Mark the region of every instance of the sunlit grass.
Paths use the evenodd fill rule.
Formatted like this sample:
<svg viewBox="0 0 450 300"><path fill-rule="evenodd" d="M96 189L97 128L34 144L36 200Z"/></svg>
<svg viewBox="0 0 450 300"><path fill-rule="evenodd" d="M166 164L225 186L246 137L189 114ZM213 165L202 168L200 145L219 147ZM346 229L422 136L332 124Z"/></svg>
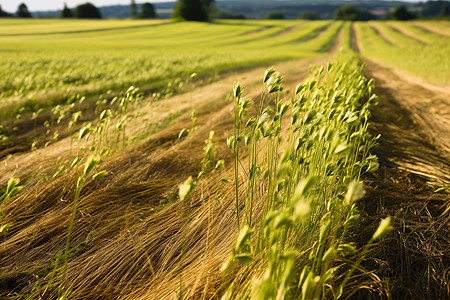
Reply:
<svg viewBox="0 0 450 300"><path fill-rule="evenodd" d="M64 20L50 20L26 21L6 20L3 26L15 34L0 37L0 51L4 53L0 58L3 67L0 71L0 96L4 99L0 105L3 119L10 110L9 117L16 116L18 104L26 111L34 111L42 107L48 107L65 102L78 93L96 96L109 90L120 91L131 85L140 86L143 92L155 92L174 81L183 81L195 71L200 78L224 72L281 60L320 55L325 52L340 28L340 23L293 21L225 21L214 23L175 23L155 21L90 21L75 23ZM69 27L72 33L61 33Z"/></svg>
<svg viewBox="0 0 450 300"><path fill-rule="evenodd" d="M395 45L391 44L378 35L377 32L366 23L357 23L356 28L357 34L363 55L395 66L431 82L442 85L450 86L450 56L447 54L450 53L450 38L444 36L437 38L431 34L425 35L425 38L432 38L433 42L429 44L424 44L412 38L405 36L380 22L376 22L378 26L383 29L384 34L385 34L395 41Z"/></svg>

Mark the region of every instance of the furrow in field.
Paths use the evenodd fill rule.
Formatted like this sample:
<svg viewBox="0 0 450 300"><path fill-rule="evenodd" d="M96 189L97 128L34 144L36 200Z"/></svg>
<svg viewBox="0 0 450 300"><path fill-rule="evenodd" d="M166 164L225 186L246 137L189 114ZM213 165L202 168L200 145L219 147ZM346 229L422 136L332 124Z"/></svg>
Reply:
<svg viewBox="0 0 450 300"><path fill-rule="evenodd" d="M355 23L353 23L351 24L350 37L350 48L357 53L361 53L362 46L360 44L360 40L358 37L358 32L356 28L354 27L356 26Z"/></svg>
<svg viewBox="0 0 450 300"><path fill-rule="evenodd" d="M383 35L390 39L390 40L394 41L394 44L399 48L417 48L415 49L425 46L427 44L413 37L404 34L400 31L393 27L389 26L389 23L378 23L380 22L376 23L378 27L383 33Z"/></svg>
<svg viewBox="0 0 450 300"><path fill-rule="evenodd" d="M393 30L394 30L400 34L402 34L423 44L427 44L431 43L431 40L428 39L415 33L414 33L407 28L398 23L388 23L388 26Z"/></svg>
<svg viewBox="0 0 450 300"><path fill-rule="evenodd" d="M389 44L394 46L398 46L398 43L390 36L386 33L385 29L378 24L374 23L370 23L370 25L369 26L375 31L378 36L384 40Z"/></svg>
<svg viewBox="0 0 450 300"><path fill-rule="evenodd" d="M442 28L437 27L423 22L414 22L413 25L422 29L433 33L438 34L445 37L450 37L450 30L445 30Z"/></svg>
<svg viewBox="0 0 450 300"><path fill-rule="evenodd" d="M282 31L276 34L275 37L280 37L286 35L288 35L293 32L297 30L299 30L297 29L303 26L301 25L293 25L288 27Z"/></svg>
<svg viewBox="0 0 450 300"><path fill-rule="evenodd" d="M340 35L343 34L343 29L344 23L337 23L337 25L328 27L328 28L318 33L316 40L318 41L322 40L321 44L317 49L318 52L332 52L339 49L338 48L338 47L340 43L341 37Z"/></svg>
<svg viewBox="0 0 450 300"><path fill-rule="evenodd" d="M367 73L369 77L375 78L377 85L377 92L380 104L375 109L373 123L374 132L381 133L380 146L377 150L377 154L384 163L391 166L396 166L409 172L425 176L429 181L437 183L450 183L450 133L450 92L446 91L439 87L434 87L397 69L382 64L368 59Z"/></svg>

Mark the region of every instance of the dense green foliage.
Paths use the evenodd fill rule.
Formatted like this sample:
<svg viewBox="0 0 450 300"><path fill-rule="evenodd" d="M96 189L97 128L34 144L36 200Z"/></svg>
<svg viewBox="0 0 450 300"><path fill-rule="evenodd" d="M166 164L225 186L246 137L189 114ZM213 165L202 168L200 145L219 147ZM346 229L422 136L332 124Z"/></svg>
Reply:
<svg viewBox="0 0 450 300"><path fill-rule="evenodd" d="M64 4L64 7L60 14L60 18L72 18L74 16L72 10L68 8L66 4Z"/></svg>
<svg viewBox="0 0 450 300"><path fill-rule="evenodd" d="M74 14L76 18L87 19L101 19L102 17L100 12L97 7L90 3L86 3L77 6L74 11Z"/></svg>
<svg viewBox="0 0 450 300"><path fill-rule="evenodd" d="M27 7L24 3L21 3L18 7L16 14L17 17L22 18L31 18L32 16Z"/></svg>
<svg viewBox="0 0 450 300"><path fill-rule="evenodd" d="M187 21L209 21L211 12L214 0L178 0L174 8L173 17L183 19Z"/></svg>
<svg viewBox="0 0 450 300"><path fill-rule="evenodd" d="M402 5L395 8L393 12L391 14L391 18L395 20L399 20L404 21L414 19L415 17L413 14L408 11L406 7Z"/></svg>
<svg viewBox="0 0 450 300"><path fill-rule="evenodd" d="M376 98L373 94L374 82L365 78L356 55L350 52L342 52L335 62L319 69L303 83L298 85L290 101L283 99L283 79L274 69L267 70L263 78L263 90L256 115L250 114L252 101L244 97L241 87L236 83L233 93L235 98L235 133L226 142L235 155L236 213L240 230L236 243L229 258L221 269L233 273L232 266L253 280L232 280L226 293L225 299L317 299L332 298L333 294L339 298L346 283L364 257L364 252L350 258L348 265L336 267L337 261L356 254L356 248L347 235L359 216L356 203L365 194L360 179L361 173L375 171L378 166L377 157L370 155L370 150L377 140L368 133L369 108ZM369 248L371 243L389 230L388 226L373 235L365 249ZM241 166L238 162L241 153L248 153L248 167ZM248 174L243 183L239 183L238 169L244 169L244 173ZM262 214L256 213L256 207L262 203ZM290 123L282 122L290 115ZM338 277L345 278L340 282L335 282ZM236 275L229 278L240 278Z"/></svg>
<svg viewBox="0 0 450 300"><path fill-rule="evenodd" d="M146 19L151 19L156 18L156 12L153 4L147 2L143 4L142 4L140 9L139 18Z"/></svg>
<svg viewBox="0 0 450 300"><path fill-rule="evenodd" d="M376 19L376 17L368 12L364 10L357 9L355 6L351 5L344 5L335 11L334 15L334 19L336 20L355 21L363 21L367 20Z"/></svg>
<svg viewBox="0 0 450 300"><path fill-rule="evenodd" d="M4 11L3 10L0 4L0 17L12 17L10 14Z"/></svg>
<svg viewBox="0 0 450 300"><path fill-rule="evenodd" d="M315 12L313 11L309 11L305 10L307 11L302 11L299 15L299 19L310 20L315 20L319 19L319 15Z"/></svg>
<svg viewBox="0 0 450 300"><path fill-rule="evenodd" d="M240 13L233 13L225 11L219 10L215 10L212 16L214 20L215 19L242 19L240 20L246 19L246 16L244 14Z"/></svg>
<svg viewBox="0 0 450 300"><path fill-rule="evenodd" d="M444 13L447 6L447 9L450 4L450 1L442 1L438 0L440 1L428 1L425 3L423 5L422 11L420 12L420 16L426 18L441 16L443 16L443 11Z"/></svg>
<svg viewBox="0 0 450 300"><path fill-rule="evenodd" d="M450 16L450 7L449 3L444 3L441 8L440 15L440 17L445 17Z"/></svg>
<svg viewBox="0 0 450 300"><path fill-rule="evenodd" d="M282 12L278 12L274 11L275 12L269 12L266 17L268 19L276 19L280 20L285 19L285 17L283 13Z"/></svg>
<svg viewBox="0 0 450 300"><path fill-rule="evenodd" d="M136 17L137 15L137 7L135 1L136 0L131 0L130 7L130 13L131 17Z"/></svg>

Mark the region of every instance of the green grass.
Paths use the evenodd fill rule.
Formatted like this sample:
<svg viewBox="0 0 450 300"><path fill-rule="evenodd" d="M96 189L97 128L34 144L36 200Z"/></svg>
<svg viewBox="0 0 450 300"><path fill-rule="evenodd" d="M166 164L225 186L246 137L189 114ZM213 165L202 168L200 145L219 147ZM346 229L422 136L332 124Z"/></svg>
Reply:
<svg viewBox="0 0 450 300"><path fill-rule="evenodd" d="M110 90L114 92L122 91L131 85L139 86L144 92L158 91L176 80L183 81L196 71L200 78L230 70L234 70L276 61L317 55L329 49L327 46L340 28L340 23L292 21L224 21L216 23L186 23L128 20L78 22L63 20L10 20L2 20L0 24L4 32L11 35L0 35L0 62L3 67L0 71L1 118L13 117L17 112L13 108L22 107L29 111L66 102L77 94L97 95ZM318 35L318 31L326 28L322 35Z"/></svg>
<svg viewBox="0 0 450 300"><path fill-rule="evenodd" d="M432 40L430 44L424 44L412 38L406 36L386 25L381 22L375 23L382 29L384 33L393 40L396 44L391 44L378 35L376 31L370 26L370 23L357 23L356 28L363 55L395 66L403 70L423 78L428 81L441 85L447 86L450 85L450 48L450 38L442 36L438 38L434 35L429 33L422 37Z"/></svg>
<svg viewBox="0 0 450 300"><path fill-rule="evenodd" d="M349 240L349 231L359 217L356 201L362 198L364 191L360 177L362 173L376 170L378 166L377 158L369 154L377 139L368 134L369 107L375 102L374 81L366 79L362 74L362 67L356 55L348 49L340 53L334 62L318 69L303 83L298 85L289 102L283 99L282 76L272 69L265 72L263 93L258 103L256 116L251 111L252 101L243 97L240 85L236 83L233 93L235 100L234 116L235 124L234 134L226 141L235 158L235 186L236 198L235 211L239 232L234 248L221 269L234 274L229 278L238 278L229 283L224 299L330 299L342 295L346 283L358 267L373 241L390 230L389 219L383 222L360 253L348 259L347 263L337 267L339 259L356 253L355 245ZM241 274L254 279L240 282ZM242 169L247 176L240 180L239 175ZM346 24L344 31L348 37L350 27ZM247 168L239 162L248 159ZM290 116L290 122L282 122Z"/></svg>
<svg viewBox="0 0 450 300"><path fill-rule="evenodd" d="M420 27L414 26L414 23L397 21L392 21L387 23L388 25L392 25L397 26L409 32L415 36L419 37L427 43L440 43L442 39L442 35L437 34L432 32L421 29Z"/></svg>
<svg viewBox="0 0 450 300"><path fill-rule="evenodd" d="M64 19L58 20L58 26L55 26L55 19L30 19L28 20L24 19L20 20L10 19L2 19L0 21L2 28L1 36L17 35L40 34L69 33L84 31L95 31L126 27L151 26L167 22L168 21L156 20L88 20Z"/></svg>

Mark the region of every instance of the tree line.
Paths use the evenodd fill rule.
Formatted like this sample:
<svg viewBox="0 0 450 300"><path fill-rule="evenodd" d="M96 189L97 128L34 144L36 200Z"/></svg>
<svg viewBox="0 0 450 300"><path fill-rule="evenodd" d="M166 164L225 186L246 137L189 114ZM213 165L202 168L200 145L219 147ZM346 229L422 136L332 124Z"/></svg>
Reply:
<svg viewBox="0 0 450 300"><path fill-rule="evenodd" d="M100 10L96 6L89 2L87 2L79 5L72 9L68 8L67 4L65 2L63 8L60 13L59 18L69 18L92 19L103 19ZM131 16L134 18L138 18L147 19L156 18L156 11L153 4L147 2L142 4L139 11L136 4L134 0L132 0L130 6ZM18 8L15 14L11 14L6 12L0 7L0 17L8 17L29 18L33 17L25 3L21 3Z"/></svg>
<svg viewBox="0 0 450 300"><path fill-rule="evenodd" d="M178 0L173 9L172 17L176 19L190 21L208 21L215 18L232 19L245 19L245 15L241 13L233 13L225 11L221 11L214 6L214 0ZM407 7L402 5L398 6L381 18L384 19L407 20L414 19L420 17L436 17L449 18L450 14L449 1L430 1L424 4L421 14L415 14L409 11ZM59 16L62 18L78 18L101 19L102 17L100 10L92 4L88 2L77 6L73 9L68 8L66 3ZM358 21L370 20L379 18L368 11L359 9L352 5L343 5L334 11L333 18L337 20ZM156 18L156 13L154 5L148 2L137 6L135 1L131 0L130 7L130 14L132 18ZM18 7L15 15L7 13L0 8L0 17L8 17L31 18L32 16L25 4L21 3ZM299 12L298 19L316 20L321 18L317 12L306 10ZM267 19L285 19L283 12L277 11L269 11L266 16Z"/></svg>

